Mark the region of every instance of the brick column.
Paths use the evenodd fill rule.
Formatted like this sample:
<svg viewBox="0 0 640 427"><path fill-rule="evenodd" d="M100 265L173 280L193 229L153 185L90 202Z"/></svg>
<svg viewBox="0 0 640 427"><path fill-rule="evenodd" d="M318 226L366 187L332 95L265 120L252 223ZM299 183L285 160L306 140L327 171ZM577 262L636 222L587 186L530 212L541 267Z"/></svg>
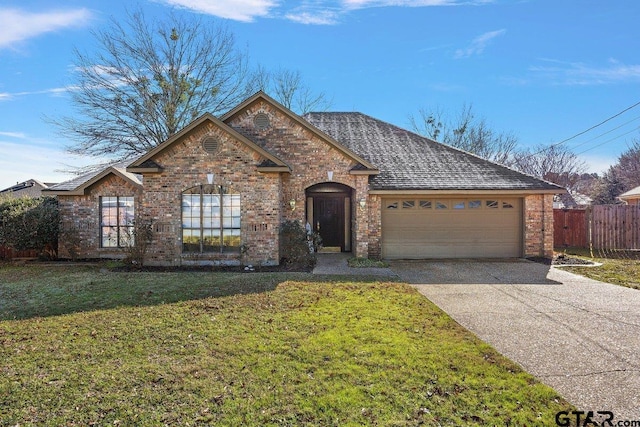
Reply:
<svg viewBox="0 0 640 427"><path fill-rule="evenodd" d="M525 197L524 202L525 251L524 256L539 256L551 258L553 255L553 194L545 195L532 195Z"/></svg>

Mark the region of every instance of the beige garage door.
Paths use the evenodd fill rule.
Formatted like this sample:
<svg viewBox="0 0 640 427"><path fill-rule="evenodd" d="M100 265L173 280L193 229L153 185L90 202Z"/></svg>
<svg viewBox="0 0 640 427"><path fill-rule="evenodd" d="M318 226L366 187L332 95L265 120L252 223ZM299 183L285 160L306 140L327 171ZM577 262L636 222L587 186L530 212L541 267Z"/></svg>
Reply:
<svg viewBox="0 0 640 427"><path fill-rule="evenodd" d="M522 198L470 198L460 199L403 197L391 199L383 199L382 212L382 257L390 259L456 258L478 257L483 258L518 257L522 255Z"/></svg>

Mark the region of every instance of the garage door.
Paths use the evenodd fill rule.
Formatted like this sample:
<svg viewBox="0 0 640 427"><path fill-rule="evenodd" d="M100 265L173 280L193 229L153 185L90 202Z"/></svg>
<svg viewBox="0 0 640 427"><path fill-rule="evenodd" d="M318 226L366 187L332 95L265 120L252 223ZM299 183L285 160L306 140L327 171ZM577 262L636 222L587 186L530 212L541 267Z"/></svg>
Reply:
<svg viewBox="0 0 640 427"><path fill-rule="evenodd" d="M404 197L393 199L383 199L382 212L382 257L390 259L454 258L478 257L482 258L519 257L522 253L522 198L471 198L459 199Z"/></svg>

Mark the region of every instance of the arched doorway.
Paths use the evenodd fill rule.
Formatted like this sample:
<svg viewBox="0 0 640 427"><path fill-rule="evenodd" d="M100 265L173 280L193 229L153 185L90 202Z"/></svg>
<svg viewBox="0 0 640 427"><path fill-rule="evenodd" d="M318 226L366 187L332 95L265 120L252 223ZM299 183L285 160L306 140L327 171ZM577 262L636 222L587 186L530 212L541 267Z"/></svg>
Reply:
<svg viewBox="0 0 640 427"><path fill-rule="evenodd" d="M313 230L319 233L322 238L324 250L329 251L351 252L351 247L352 189L345 185L331 182L313 185L306 190L306 210L307 222L312 225Z"/></svg>

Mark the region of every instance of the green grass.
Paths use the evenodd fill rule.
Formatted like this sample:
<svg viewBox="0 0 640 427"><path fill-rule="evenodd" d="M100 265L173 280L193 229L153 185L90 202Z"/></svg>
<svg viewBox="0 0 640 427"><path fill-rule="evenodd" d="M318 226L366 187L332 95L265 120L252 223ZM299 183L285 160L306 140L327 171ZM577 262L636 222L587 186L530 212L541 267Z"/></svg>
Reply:
<svg viewBox="0 0 640 427"><path fill-rule="evenodd" d="M389 267L389 264L387 262L380 260L376 260L368 258L360 257L353 257L348 259L348 265L353 268L367 268L374 267L381 268Z"/></svg>
<svg viewBox="0 0 640 427"><path fill-rule="evenodd" d="M22 267L0 267L0 301L22 320L0 320L0 425L118 425L315 426L514 425L553 425L555 412L572 408L556 394L473 336L406 284L371 282L315 282L312 275L205 273L100 273L99 268L60 267L37 270ZM16 295L19 286L28 287L31 297L23 300L38 313L17 309L6 295ZM39 293L53 297L55 309L47 310ZM64 293L78 293L83 297L65 297ZM102 309L99 301L108 301L109 309ZM44 312L50 317L33 317Z"/></svg>
<svg viewBox="0 0 640 427"><path fill-rule="evenodd" d="M636 289L640 289L640 252L618 251L611 251L599 250L595 251L592 258L588 249L568 249L563 251L570 255L578 256L582 258L589 259L602 264L602 266L592 267L563 267L564 270L596 280L628 287Z"/></svg>

